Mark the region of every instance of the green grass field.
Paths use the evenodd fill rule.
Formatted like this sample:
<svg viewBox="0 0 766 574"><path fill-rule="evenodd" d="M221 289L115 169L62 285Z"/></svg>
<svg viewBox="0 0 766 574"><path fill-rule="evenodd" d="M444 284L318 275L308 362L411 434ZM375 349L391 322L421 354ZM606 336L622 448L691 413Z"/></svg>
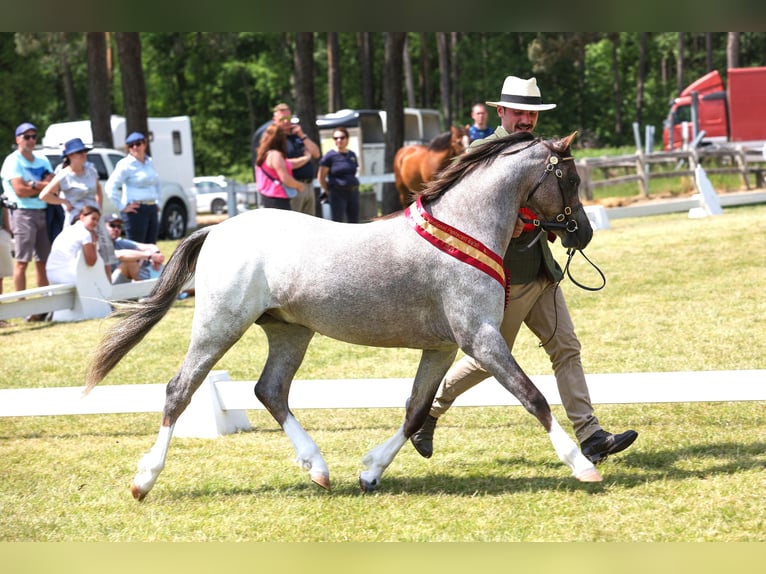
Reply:
<svg viewBox="0 0 766 574"><path fill-rule="evenodd" d="M764 541L766 537L766 413L763 402L623 405L596 405L596 413L607 430L637 429L641 435L633 448L601 465L603 484L578 484L556 457L545 434L533 418L519 408L454 408L438 424L435 457L425 461L407 444L384 475L380 492L363 496L356 483L364 453L390 436L402 421L403 409L305 410L297 415L322 449L331 471L333 493L321 492L294 463L292 446L273 420L264 411L249 411L254 430L213 440L174 439L164 473L143 504L134 502L127 489L139 457L152 445L160 421L157 414L0 418L0 458L4 465L0 487L0 541L507 541ZM562 283L583 348L583 363L589 373L761 369L766 365L766 278L762 254L766 248L766 205L728 209L716 218L688 219L686 213L611 221L612 229L597 231L586 253L607 275L607 288L594 294ZM82 385L86 361L111 319L73 324L30 324L15 320L0 332L3 362L1 388ZM168 315L103 383L130 384L165 382L174 374L185 353L195 300L179 301ZM418 351L353 347L317 335L297 378L407 377L415 373ZM264 337L255 327L217 364L236 380L255 380L266 356ZM550 373L549 360L524 329L513 353L530 375ZM594 285L598 279L579 258L571 270L579 281ZM554 407L555 416L569 429L562 408ZM558 243L554 247L560 262L564 257Z"/></svg>

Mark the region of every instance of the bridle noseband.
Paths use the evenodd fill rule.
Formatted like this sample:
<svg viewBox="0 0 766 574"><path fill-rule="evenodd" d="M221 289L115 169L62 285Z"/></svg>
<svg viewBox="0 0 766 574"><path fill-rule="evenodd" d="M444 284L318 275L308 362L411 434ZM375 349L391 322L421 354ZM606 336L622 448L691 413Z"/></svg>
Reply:
<svg viewBox="0 0 766 574"><path fill-rule="evenodd" d="M566 203L566 197L563 185L563 170L558 166L559 162L574 160L573 156L562 157L552 154L549 155L543 172L527 197L527 203L543 182L548 174L552 173L556 176L562 199L562 212L555 216L555 221L543 221L537 218L531 219L520 216L520 219L525 223L531 224L545 231L549 231L555 229L563 229L567 232L572 233L576 232L579 228L576 220L572 218L572 210Z"/></svg>

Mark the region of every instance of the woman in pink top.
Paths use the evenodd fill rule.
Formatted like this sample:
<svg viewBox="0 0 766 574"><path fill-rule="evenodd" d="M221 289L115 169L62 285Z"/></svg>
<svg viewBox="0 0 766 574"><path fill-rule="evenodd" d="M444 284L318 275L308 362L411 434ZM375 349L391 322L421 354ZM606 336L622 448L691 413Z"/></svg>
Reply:
<svg viewBox="0 0 766 574"><path fill-rule="evenodd" d="M256 156L256 184L261 195L261 202L263 207L290 210L290 198L295 196L299 189L303 189L303 184L292 176L293 168L304 164L310 159L310 155L298 158L286 159L286 152L287 142L285 133L275 124L268 127L261 139Z"/></svg>

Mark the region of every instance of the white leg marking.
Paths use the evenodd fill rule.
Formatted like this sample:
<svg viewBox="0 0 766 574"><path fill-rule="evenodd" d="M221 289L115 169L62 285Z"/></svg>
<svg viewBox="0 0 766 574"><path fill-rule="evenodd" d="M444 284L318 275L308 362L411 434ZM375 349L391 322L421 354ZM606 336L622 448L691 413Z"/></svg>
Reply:
<svg viewBox="0 0 766 574"><path fill-rule="evenodd" d="M402 425L392 437L383 443L369 451L363 458L362 464L368 469L360 473L360 479L372 484L377 485L383 473L393 460L406 441Z"/></svg>
<svg viewBox="0 0 766 574"><path fill-rule="evenodd" d="M552 421L551 429L549 436L555 450L560 460L566 464L572 471L574 476L579 480L585 482L600 482L602 478L594 466L581 452L575 443L566 433L554 418Z"/></svg>
<svg viewBox="0 0 766 574"><path fill-rule="evenodd" d="M325 482L329 485L329 470L325 461L322 456L318 446L293 416L289 413L283 425L283 429L295 448L296 454L296 463L304 469L309 471L309 474L312 481L317 482L321 485Z"/></svg>
<svg viewBox="0 0 766 574"><path fill-rule="evenodd" d="M174 425L169 427L161 426L155 443L151 450L140 459L137 468L137 473L134 478L132 488L135 497L142 498L152 489L159 475L164 468L169 446L172 436Z"/></svg>

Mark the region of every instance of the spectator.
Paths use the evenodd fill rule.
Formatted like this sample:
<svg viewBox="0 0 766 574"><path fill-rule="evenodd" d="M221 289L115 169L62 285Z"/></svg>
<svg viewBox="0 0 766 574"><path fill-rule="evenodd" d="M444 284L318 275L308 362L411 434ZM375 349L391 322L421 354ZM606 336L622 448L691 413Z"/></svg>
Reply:
<svg viewBox="0 0 766 574"><path fill-rule="evenodd" d="M485 105L481 103L476 103L472 108L471 117L474 121L473 125L468 127L467 134L464 138L464 143L466 148L474 141L488 137L494 132L494 129L487 125L488 117L488 113Z"/></svg>
<svg viewBox="0 0 766 574"><path fill-rule="evenodd" d="M105 217L105 227L112 242L117 261L112 267L111 282L116 284L149 279L156 276L162 269L165 258L156 244L148 244L137 242L121 237L124 222L117 213Z"/></svg>
<svg viewBox="0 0 766 574"><path fill-rule="evenodd" d="M557 285L564 275L544 239L533 242L537 229L525 229L524 222L519 219L504 258L504 263L510 277L505 313L500 330L511 350L523 321L540 340L551 361L562 403L572 424L583 453L591 462L596 463L630 446L638 436L632 429L616 435L604 431L594 413L580 357L581 348L562 292ZM534 132L540 111L554 109L556 104L544 104L535 77L527 80L508 75L503 85L500 101L486 103L496 108L501 124L489 138L499 138L518 131ZM429 458L433 451L433 436L438 418L449 409L456 397L491 375L472 358L466 355L454 364L443 378L423 427L411 436L411 442L421 456ZM477 140L468 151L483 144Z"/></svg>
<svg viewBox="0 0 766 574"><path fill-rule="evenodd" d="M6 277L13 277L13 258L12 254L13 244L13 240L9 231L10 227L10 221L8 209L3 204L0 198L0 295L3 291L3 279ZM0 321L0 326L4 326L5 321Z"/></svg>
<svg viewBox="0 0 766 574"><path fill-rule="evenodd" d="M103 196L98 174L96 169L87 159L87 153L91 148L86 147L80 138L75 138L66 142L62 154L63 160L56 170L54 177L42 190L39 198L50 204L63 206L66 212L65 227L78 221L81 210L86 206L98 207L100 213L103 209ZM98 241L98 250L106 267L107 277L111 277L111 267L116 261L113 244L103 225L98 225L97 229Z"/></svg>
<svg viewBox="0 0 766 574"><path fill-rule="evenodd" d="M158 215L161 192L159 176L153 165L152 158L146 154L146 139L143 133L132 132L126 139L129 155L119 161L105 185L105 192L122 214L127 237L134 241L153 244L157 241L159 229Z"/></svg>
<svg viewBox="0 0 766 574"><path fill-rule="evenodd" d="M81 209L78 221L64 228L54 242L46 266L48 276L52 284L75 283L77 275L77 264L78 256L81 252L87 265L91 267L96 264L98 258L97 245L97 229L100 219L100 210L94 206L86 205Z"/></svg>
<svg viewBox="0 0 766 574"><path fill-rule="evenodd" d="M291 164L294 171L293 176L302 183L298 188L299 192L291 201L291 209L311 215L316 215L316 200L314 195L313 182L315 175L315 168L312 159L319 159L321 153L319 147L304 132L300 123L293 123L291 109L287 103L279 103L274 107L273 112L272 122L261 127L255 132L251 146L254 165L260 141L268 125L277 125L282 129L287 137L287 144L285 157L291 160Z"/></svg>
<svg viewBox="0 0 766 574"><path fill-rule="evenodd" d="M359 167L356 154L348 148L349 138L349 132L344 126L334 129L333 138L336 148L327 152L321 159L318 177L320 185L329 197L333 221L355 223L359 223L359 207L360 201L359 183L357 176Z"/></svg>
<svg viewBox="0 0 766 574"><path fill-rule="evenodd" d="M17 149L6 157L0 170L4 190L9 200L17 205L11 217L11 230L15 240L15 262L13 274L14 288L18 291L26 289L26 273L29 262L34 258L35 263L37 287L49 285L46 270L46 262L50 253L51 245L47 229L46 214L46 203L37 197L44 185L52 176L51 164L46 156L34 152L37 136L37 129L33 124L26 122L18 126L15 133ZM43 320L45 315L32 315L28 320Z"/></svg>
<svg viewBox="0 0 766 574"><path fill-rule="evenodd" d="M294 160L286 160L286 133L278 125L274 124L267 128L260 141L255 160L255 177L257 186L262 199L262 207L291 210L291 203L290 198L296 196L303 187L301 182L294 177L292 164ZM308 152L305 152L304 158L308 158Z"/></svg>

